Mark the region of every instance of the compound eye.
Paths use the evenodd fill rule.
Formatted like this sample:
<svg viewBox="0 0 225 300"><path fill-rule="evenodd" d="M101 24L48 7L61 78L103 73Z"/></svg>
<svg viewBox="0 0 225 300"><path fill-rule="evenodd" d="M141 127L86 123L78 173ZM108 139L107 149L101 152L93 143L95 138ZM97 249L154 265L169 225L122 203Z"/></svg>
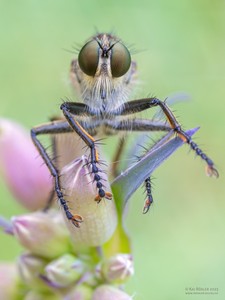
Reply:
<svg viewBox="0 0 225 300"><path fill-rule="evenodd" d="M81 69L84 73L90 76L94 76L96 72L98 64L99 56L99 47L98 43L94 40L85 44L80 51L79 55L78 56L78 62Z"/></svg>
<svg viewBox="0 0 225 300"><path fill-rule="evenodd" d="M111 61L111 68L112 76L115 77L120 77L124 75L129 69L131 64L131 58L129 50L121 43L117 42L112 48Z"/></svg>

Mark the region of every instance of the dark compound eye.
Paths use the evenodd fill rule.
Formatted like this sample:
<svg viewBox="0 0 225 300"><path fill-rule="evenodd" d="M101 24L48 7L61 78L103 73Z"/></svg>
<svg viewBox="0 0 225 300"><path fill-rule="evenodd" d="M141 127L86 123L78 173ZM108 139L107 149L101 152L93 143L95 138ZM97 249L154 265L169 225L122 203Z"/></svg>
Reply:
<svg viewBox="0 0 225 300"><path fill-rule="evenodd" d="M94 76L96 72L98 64L99 56L99 47L98 43L94 40L85 44L80 51L79 55L78 56L78 62L81 69L84 73L90 76Z"/></svg>
<svg viewBox="0 0 225 300"><path fill-rule="evenodd" d="M129 50L121 43L117 43L112 47L111 62L111 68L112 76L115 77L120 77L122 76L127 72L130 67L131 63L131 58Z"/></svg>

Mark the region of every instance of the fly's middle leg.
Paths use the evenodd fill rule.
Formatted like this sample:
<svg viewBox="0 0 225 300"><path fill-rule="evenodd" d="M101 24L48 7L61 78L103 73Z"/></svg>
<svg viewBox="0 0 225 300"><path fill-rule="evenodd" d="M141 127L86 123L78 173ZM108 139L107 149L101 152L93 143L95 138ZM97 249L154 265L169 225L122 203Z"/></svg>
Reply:
<svg viewBox="0 0 225 300"><path fill-rule="evenodd" d="M104 190L104 185L103 187L102 181L101 174L100 176L101 170L97 165L99 162L99 156L96 147L95 139L81 126L79 122L75 120L73 115L76 115L78 107L76 107L76 103L65 102L60 107L67 121L71 127L80 137L90 149L90 157L91 171L94 177L93 178L96 183L96 187L98 191L98 192L94 200L98 203L100 203L103 197L109 200L113 199L112 198L112 194L111 193ZM79 113L81 113L80 110Z"/></svg>

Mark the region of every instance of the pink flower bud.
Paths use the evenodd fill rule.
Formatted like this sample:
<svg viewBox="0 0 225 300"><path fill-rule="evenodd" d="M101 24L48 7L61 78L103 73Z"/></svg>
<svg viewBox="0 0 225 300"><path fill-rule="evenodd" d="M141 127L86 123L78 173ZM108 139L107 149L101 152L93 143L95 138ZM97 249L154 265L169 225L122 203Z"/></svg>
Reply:
<svg viewBox="0 0 225 300"><path fill-rule="evenodd" d="M133 260L131 255L129 254L118 254L104 261L101 268L102 274L105 279L110 282L124 283L124 282L134 274Z"/></svg>
<svg viewBox="0 0 225 300"><path fill-rule="evenodd" d="M12 218L13 232L15 236L24 247L34 254L47 258L54 258L70 250L69 233L62 218L60 214L57 214L53 211L47 213L41 212L36 212L25 215L14 217Z"/></svg>
<svg viewBox="0 0 225 300"><path fill-rule="evenodd" d="M49 172L38 152L32 142L29 133L25 131L26 130L16 123L6 119L0 119L0 169L7 185L14 196L22 205L31 210L36 210L45 206L51 190L53 186L51 177Z"/></svg>
<svg viewBox="0 0 225 300"><path fill-rule="evenodd" d="M115 230L117 223L117 214L113 198L111 200L104 198L100 201L96 201L96 196L98 195L98 191L96 187L96 183L93 179L94 176L90 169L86 156L82 156L82 157L73 161L62 169L60 178L62 187L65 194L65 200L68 201L68 205L72 214L77 217L78 220L82 220L82 223L79 223L79 228L75 227L73 223L70 220L66 219L66 224L67 224L74 242L78 246L99 246L109 240ZM111 189L107 177L103 172L99 172L106 192L111 193Z"/></svg>
<svg viewBox="0 0 225 300"><path fill-rule="evenodd" d="M17 296L17 273L16 266L12 264L8 263L1 263L0 266L0 299L3 300L12 300L17 299L16 294Z"/></svg>
<svg viewBox="0 0 225 300"><path fill-rule="evenodd" d="M95 290L91 300L98 300L102 299L106 300L132 300L132 297L127 294L121 290L109 285L101 285Z"/></svg>

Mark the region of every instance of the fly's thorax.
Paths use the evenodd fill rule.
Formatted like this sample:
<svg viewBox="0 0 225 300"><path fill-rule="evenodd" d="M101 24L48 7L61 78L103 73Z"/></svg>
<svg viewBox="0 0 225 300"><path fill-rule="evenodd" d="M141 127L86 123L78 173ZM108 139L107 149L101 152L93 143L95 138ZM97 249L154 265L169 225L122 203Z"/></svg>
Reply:
<svg viewBox="0 0 225 300"><path fill-rule="evenodd" d="M133 61L129 70L123 77L115 78L105 72L106 67L104 65L103 72L100 72L98 76L89 76L84 73L80 68L76 59L73 63L71 70L71 79L73 86L78 94L82 99L86 105L87 105L93 110L105 111L107 113L114 111L119 107L128 100L129 97L134 88L136 81L136 63Z"/></svg>

